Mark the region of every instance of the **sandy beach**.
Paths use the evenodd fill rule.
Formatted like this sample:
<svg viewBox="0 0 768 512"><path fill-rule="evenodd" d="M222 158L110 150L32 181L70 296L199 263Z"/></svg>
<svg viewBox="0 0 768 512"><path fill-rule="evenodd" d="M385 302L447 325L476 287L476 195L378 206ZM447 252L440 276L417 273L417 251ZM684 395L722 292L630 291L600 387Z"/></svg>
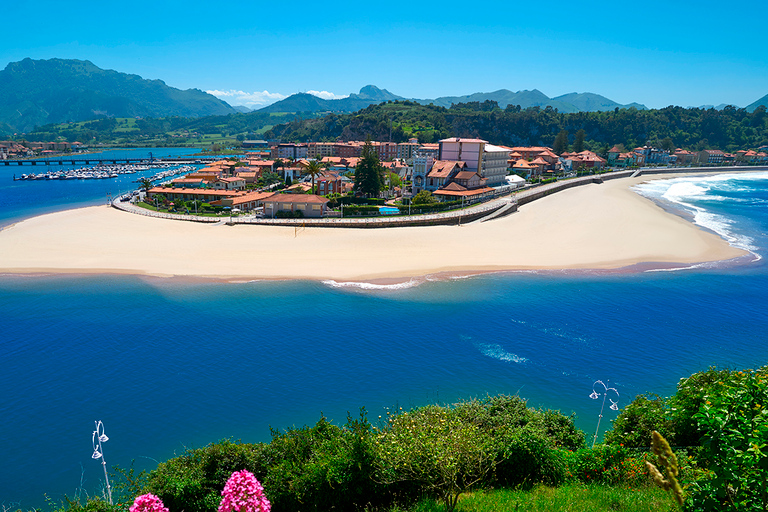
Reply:
<svg viewBox="0 0 768 512"><path fill-rule="evenodd" d="M617 269L643 263L662 264L690 264L726 260L744 255L744 251L730 246L724 240L665 210L629 189L633 185L664 176L637 177L572 188L522 206L517 213L499 219L456 226L409 227L380 229L309 228L296 233L293 227L246 225L211 225L145 217L102 206L64 211L28 219L0 231L0 273L103 273L243 279L304 279L348 281L401 280L440 273L461 274L489 271L571 269Z"/></svg>

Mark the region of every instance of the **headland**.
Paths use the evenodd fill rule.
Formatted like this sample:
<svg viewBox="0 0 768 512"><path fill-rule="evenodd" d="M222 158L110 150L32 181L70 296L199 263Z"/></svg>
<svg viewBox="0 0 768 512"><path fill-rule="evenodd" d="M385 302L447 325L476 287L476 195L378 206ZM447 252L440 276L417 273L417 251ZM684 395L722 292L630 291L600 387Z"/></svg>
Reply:
<svg viewBox="0 0 768 512"><path fill-rule="evenodd" d="M277 226L206 224L173 221L128 214L106 206L63 211L25 220L0 231L0 272L16 274L57 273L102 273L211 278L230 280L257 279L292 279L395 282L437 274L460 275L484 272L539 270L606 270L630 268L634 266L676 266L728 260L747 255L745 251L731 246L722 238L670 213L630 189L638 183L672 176L660 175L620 179L568 189L521 206L515 214L485 222L475 222L458 226L403 227L375 230Z"/></svg>

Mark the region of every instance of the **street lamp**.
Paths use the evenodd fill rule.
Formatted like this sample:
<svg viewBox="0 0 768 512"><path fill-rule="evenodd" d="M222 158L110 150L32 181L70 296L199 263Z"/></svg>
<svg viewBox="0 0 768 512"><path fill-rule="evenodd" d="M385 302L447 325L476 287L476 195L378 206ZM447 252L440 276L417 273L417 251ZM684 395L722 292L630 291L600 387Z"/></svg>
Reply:
<svg viewBox="0 0 768 512"><path fill-rule="evenodd" d="M597 426L593 440L592 447L595 445L599 430L601 420L603 416L603 412L606 399L608 396L609 392L615 393L616 397L616 401L610 398L607 399L611 402L610 409L618 412L618 403L619 393L615 388L606 386L601 380L597 380L593 385L593 392L588 396L593 399L598 399L602 394L603 400ZM595 389L598 385L603 387L603 391L600 393Z"/></svg>
<svg viewBox="0 0 768 512"><path fill-rule="evenodd" d="M94 450L92 458L96 460L100 459L103 466L104 473L109 502L112 505L111 487L109 483L107 472L105 459L104 459L102 443L106 442L110 439L104 434L104 428L103 424L100 420L95 422L96 428L93 432L92 437L92 442Z"/></svg>

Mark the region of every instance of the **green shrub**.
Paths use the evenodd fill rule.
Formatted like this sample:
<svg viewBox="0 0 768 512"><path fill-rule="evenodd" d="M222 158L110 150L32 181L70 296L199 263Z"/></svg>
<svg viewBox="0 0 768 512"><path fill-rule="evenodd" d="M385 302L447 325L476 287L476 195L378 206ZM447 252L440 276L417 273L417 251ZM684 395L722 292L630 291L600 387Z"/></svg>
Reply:
<svg viewBox="0 0 768 512"><path fill-rule="evenodd" d="M598 445L592 448L577 450L570 455L568 464L570 474L576 479L586 483L601 483L616 484L622 480L622 473L620 469L623 463L628 457L628 452L623 446L609 445Z"/></svg>
<svg viewBox="0 0 768 512"><path fill-rule="evenodd" d="M481 431L477 425L468 421L451 409L437 406L428 406L388 417L387 425L377 433L374 445L377 456L377 479L388 484L403 482L414 484L430 495L438 497L449 512L455 508L459 495L484 481L493 470L495 459L494 447L491 439Z"/></svg>
<svg viewBox="0 0 768 512"><path fill-rule="evenodd" d="M291 210L280 210L275 213L275 218L303 218L304 216L302 210L289 211Z"/></svg>
<svg viewBox="0 0 768 512"><path fill-rule="evenodd" d="M378 206L357 206L351 205L349 206L344 206L343 212L345 217L346 216L360 215L367 216L374 216L379 215L380 211Z"/></svg>
<svg viewBox="0 0 768 512"><path fill-rule="evenodd" d="M695 446L701 444L702 433L699 428L698 422L694 417L704 404L708 395L719 395L727 391L728 387L738 380L738 372L727 369L718 369L711 366L708 370L695 373L688 378L680 379L675 395L670 398L668 403L672 422L671 428L673 433L670 443L674 446Z"/></svg>
<svg viewBox="0 0 768 512"><path fill-rule="evenodd" d="M561 447L573 450L584 446L585 434L574 426L574 415L566 416L558 411L528 408L526 401L518 396L501 395L461 402L455 406L456 413L475 423L484 431L494 435L496 431L506 433L511 429L519 429L525 427L537 432L541 437L547 439L552 447Z"/></svg>
<svg viewBox="0 0 768 512"><path fill-rule="evenodd" d="M413 203L410 209L410 213L426 213L446 210L462 206L462 201L446 201L444 202L438 202L427 204L419 204ZM399 206L400 212L404 214L409 214L409 208L406 204L405 206Z"/></svg>
<svg viewBox="0 0 768 512"><path fill-rule="evenodd" d="M717 369L712 367L705 371L695 373L687 378L680 379L675 395L667 399L651 394L639 395L621 411L614 423L612 429L605 433L605 441L609 444L622 444L627 447L638 447L647 448L650 444L651 431L656 430L669 441L672 446L700 446L702 434L694 417L704 403L705 396L721 394L733 381L736 372L726 369Z"/></svg>
<svg viewBox="0 0 768 512"><path fill-rule="evenodd" d="M341 196L337 198L338 204L344 204L346 209L346 205L373 205L377 206L385 204L385 200L381 198L367 198L351 196Z"/></svg>
<svg viewBox="0 0 768 512"><path fill-rule="evenodd" d="M647 450L651 442L651 433L655 430L666 438L673 438L672 423L668 415L668 408L666 399L650 393L645 395L639 395L629 404L623 408L613 423L611 430L605 432L605 444L622 445L626 447L642 448Z"/></svg>
<svg viewBox="0 0 768 512"><path fill-rule="evenodd" d="M119 504L111 505L104 499L96 497L88 497L83 504L80 499L72 499L66 496L59 505L51 505L51 512L117 512L129 509L123 503ZM7 510L13 510L9 507L7 508L3 507Z"/></svg>
<svg viewBox="0 0 768 512"><path fill-rule="evenodd" d="M498 483L504 486L529 488L536 484L542 484L555 486L561 484L565 481L568 470L565 451L555 448L551 440L547 438L534 427L530 426L517 430L511 430L505 435L497 436L496 441L497 450L496 457L496 476Z"/></svg>
<svg viewBox="0 0 768 512"><path fill-rule="evenodd" d="M722 384L717 394L704 395L704 401L694 418L703 434L701 459L708 467L710 477L697 481L691 486L687 509L692 510L768 510L768 414L768 377L765 372L749 370L745 372L731 372L729 381Z"/></svg>
<svg viewBox="0 0 768 512"><path fill-rule="evenodd" d="M437 200L430 191L426 190L421 190L411 199L411 203L415 206L421 206L433 204L437 202Z"/></svg>
<svg viewBox="0 0 768 512"><path fill-rule="evenodd" d="M343 428L332 425L323 417L312 427L292 428L283 432L273 431L273 438L265 452L270 462L266 477L262 482L269 498L276 510L322 511L327 510L360 510L369 505L376 505L378 500L387 499L380 485L373 480L374 458L371 448L371 429L363 409L358 420L349 419Z"/></svg>
<svg viewBox="0 0 768 512"><path fill-rule="evenodd" d="M264 453L266 447L262 444L250 444L234 443L228 440L224 440L199 449L188 450L183 455L159 464L149 475L145 490L158 496L170 510L183 510L187 512L212 512L217 509L221 498L221 492L232 472L246 469L254 474L262 483L267 471L267 460ZM266 495L271 499L270 490L265 488Z"/></svg>

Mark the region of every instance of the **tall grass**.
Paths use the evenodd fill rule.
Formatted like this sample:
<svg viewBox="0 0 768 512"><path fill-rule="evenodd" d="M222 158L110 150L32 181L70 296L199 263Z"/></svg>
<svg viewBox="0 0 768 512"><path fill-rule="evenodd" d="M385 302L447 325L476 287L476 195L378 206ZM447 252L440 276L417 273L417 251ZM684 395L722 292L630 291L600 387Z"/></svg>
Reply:
<svg viewBox="0 0 768 512"><path fill-rule="evenodd" d="M632 512L671 512L677 510L667 494L659 489L649 486L638 489L627 488L629 487L573 483L557 487L537 486L530 490L489 490L466 494L461 497L456 508L457 512L511 512L515 511L536 512L552 512L556 511L591 512L621 511ZM444 506L437 501L426 499L407 509L395 508L390 512L444 512Z"/></svg>

